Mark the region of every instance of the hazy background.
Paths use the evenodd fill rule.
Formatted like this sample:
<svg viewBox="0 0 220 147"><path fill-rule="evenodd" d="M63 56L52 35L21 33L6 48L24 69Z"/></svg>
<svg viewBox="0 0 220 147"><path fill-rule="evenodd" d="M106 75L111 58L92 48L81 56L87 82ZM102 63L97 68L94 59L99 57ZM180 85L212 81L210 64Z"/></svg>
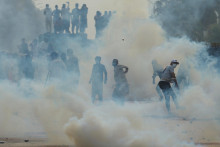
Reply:
<svg viewBox="0 0 220 147"><path fill-rule="evenodd" d="M220 139L220 126L218 118L220 117L219 104L219 88L220 78L214 66L216 59L208 55L206 51L207 46L203 43L191 41L187 36L183 37L167 37L166 33L159 24L159 23L150 17L153 9L153 1L141 0L114 0L108 1L98 0L92 1L89 0L77 2L80 4L86 3L89 9L89 26L87 30L89 38L93 38L95 33L94 29L93 20L94 15L97 10L116 10L117 13L100 39L95 41L86 51L74 42L69 41L68 45L75 50L79 60L81 74L79 88L75 92L67 90L65 86L71 86L65 81L61 85L54 82L44 88L47 70L43 70L41 80L37 80L31 81L24 79L15 84L8 81L1 81L0 86L0 102L2 106L0 109L1 118L0 123L3 127L0 128L0 136L14 136L18 137L27 136L26 132L44 132L51 144L74 144L78 147L83 147L87 146L96 147L121 147L170 146L197 146L193 143L203 141L218 142ZM191 120L194 118L207 121L202 121L181 123L174 121L170 121L166 119L167 115L164 103L157 102L158 98L155 89L156 85L152 85L152 76L153 72L151 62L154 58L165 68L173 58L180 61L180 65L175 71L177 73L179 67L182 65L186 65L185 71L189 72L191 80L191 85L186 88L182 88L178 97L180 104L184 109L176 110L171 100L171 111L176 115ZM37 0L33 3L27 0L3 0L1 7L1 12L7 12L23 3L21 7L26 9L20 12L22 17L7 17L1 13L1 19L0 24L8 25L14 23L19 22L19 19L26 20L20 25L14 25L15 29L21 31L25 27L24 31L19 32L11 31L2 36L0 41L5 44L0 46L2 49L17 45L17 41L13 43L7 43L11 40L18 40L24 36L30 41L44 31L44 18L42 13L37 8L43 9L48 2L53 9L56 4L62 5L65 1L47 0ZM111 64L113 58L119 59L119 63L129 67L129 71L127 77L130 87L130 94L127 99L138 100L151 100L156 102L149 103L134 101L133 103L127 102L124 106L120 106L111 101L111 96L113 89L114 82L113 75L113 68ZM91 91L91 87L88 83L94 61L94 57L98 55L102 56L102 63L105 65L108 72L108 84L104 86L104 103L101 105L92 105L90 97ZM42 68L46 68L47 61L37 59L41 64ZM70 2L72 8L77 1ZM3 58L3 63L11 62ZM11 35L10 39L6 37L8 33ZM152 115L162 119L155 119ZM4 29L2 29L0 34L4 33Z"/></svg>

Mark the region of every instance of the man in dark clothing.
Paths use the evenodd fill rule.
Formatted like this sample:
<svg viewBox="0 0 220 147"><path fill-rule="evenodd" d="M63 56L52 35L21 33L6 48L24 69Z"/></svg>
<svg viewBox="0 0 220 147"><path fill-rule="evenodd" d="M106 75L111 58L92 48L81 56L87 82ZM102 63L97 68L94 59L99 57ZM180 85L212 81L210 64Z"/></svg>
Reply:
<svg viewBox="0 0 220 147"><path fill-rule="evenodd" d="M21 54L29 54L28 44L26 42L25 38L23 38L22 41L21 45L18 46L19 52Z"/></svg>
<svg viewBox="0 0 220 147"><path fill-rule="evenodd" d="M102 26L103 20L102 22L103 17L101 16L101 12L99 11L97 11L95 17L94 18L95 22L96 34L96 38L100 37L102 28Z"/></svg>
<svg viewBox="0 0 220 147"><path fill-rule="evenodd" d="M23 73L25 77L26 78L30 79L34 79L34 70L35 72L32 62L32 58L29 54L24 56L24 61L22 67L23 65Z"/></svg>
<svg viewBox="0 0 220 147"><path fill-rule="evenodd" d="M124 104L125 95L126 97L129 93L129 86L125 75L128 71L128 67L123 65L118 65L118 61L117 59L113 59L112 66L114 66L114 77L116 84L115 88L112 95L114 101L119 102L119 103Z"/></svg>
<svg viewBox="0 0 220 147"><path fill-rule="evenodd" d="M59 32L58 29L58 25L57 24L59 20L59 19L61 16L61 10L58 9L58 4L57 6L56 4L55 9L52 14L53 16L54 32L55 33Z"/></svg>
<svg viewBox="0 0 220 147"><path fill-rule="evenodd" d="M180 63L176 61L178 60L172 60L170 66L167 66L164 70L160 80L159 85L163 92L165 97L166 103L166 107L168 112L170 113L170 97L171 95L176 106L176 108L180 108L179 107L176 96L170 84L170 83L174 82L177 89L179 89L178 85L174 71L174 68L176 68L176 66Z"/></svg>
<svg viewBox="0 0 220 147"><path fill-rule="evenodd" d="M73 88L76 89L79 83L80 72L78 59L74 54L73 50L71 49L67 49L67 55L66 64L67 70L70 74L70 79L74 80L72 81L73 83Z"/></svg>
<svg viewBox="0 0 220 147"><path fill-rule="evenodd" d="M63 4L61 12L63 23L63 27L66 33L69 33L70 21L70 14L69 9L70 11L69 4L68 2L68 6L67 9L65 4Z"/></svg>
<svg viewBox="0 0 220 147"><path fill-rule="evenodd" d="M153 81L153 84L155 84L155 79L157 76L161 79L163 72L163 67L162 66L158 64L156 60L153 60L152 62L153 72L154 72L152 77ZM156 89L157 92L160 97L160 101L164 100L163 99L163 95L159 86L159 84L157 84Z"/></svg>
<svg viewBox="0 0 220 147"><path fill-rule="evenodd" d="M87 25L87 21L88 7L85 5L87 4L83 4L81 9L80 10L80 33L85 33L85 28L86 30L88 23Z"/></svg>
<svg viewBox="0 0 220 147"><path fill-rule="evenodd" d="M90 82L88 83L92 84L92 101L94 104L95 100L97 94L98 96L99 101L102 101L103 99L103 73L105 76L104 82L106 85L107 81L107 73L106 69L104 65L100 63L101 61L101 57L97 56L95 59L96 64L93 65L92 74L90 80Z"/></svg>
<svg viewBox="0 0 220 147"><path fill-rule="evenodd" d="M74 30L76 27L76 34L78 34L79 30L79 24L80 10L78 7L79 6L77 2L75 5L75 7L72 11L72 32L74 35Z"/></svg>
<svg viewBox="0 0 220 147"><path fill-rule="evenodd" d="M46 8L44 10L45 19L46 27L47 32L51 32L52 18L52 11L50 7L49 9L49 4L46 4Z"/></svg>

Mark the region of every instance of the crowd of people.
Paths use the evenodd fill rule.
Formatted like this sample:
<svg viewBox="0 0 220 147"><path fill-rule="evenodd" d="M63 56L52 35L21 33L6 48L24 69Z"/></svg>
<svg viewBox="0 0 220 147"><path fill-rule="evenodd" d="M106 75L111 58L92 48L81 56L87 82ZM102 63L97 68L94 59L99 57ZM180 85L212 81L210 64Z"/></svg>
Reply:
<svg viewBox="0 0 220 147"><path fill-rule="evenodd" d="M64 82L68 82L63 79L67 79L71 86L72 90L76 90L78 86L80 78L80 68L78 58L74 53L74 50L70 48L65 49L60 51L55 49L52 44L51 39L46 37L48 35L44 35L42 38L40 35L38 40L36 39L32 41L29 45L24 38L21 41L20 45L18 45L18 54L6 55L7 58L11 58L16 59L17 63L18 73L19 78L16 79L15 74L13 77L13 67L8 67L8 71L1 70L0 77L2 79L7 79L14 82L18 82L18 80L23 78L28 79L34 80L40 72L33 63L33 59L41 59L42 57L47 59L47 76L45 80L45 85L52 81L59 80ZM177 60L172 60L169 67L168 65L165 69L155 60L152 61L153 72L154 71L152 78L153 80L153 84L155 84L155 78L158 76L160 80L156 87L156 90L162 102L164 98L165 99L167 111L170 112L170 98L171 96L177 108L179 107L175 90L171 87L171 83L174 83L176 89L179 89L178 83L184 83L185 86L189 85L189 75L185 72L183 72L185 67L180 66L179 70L182 73L176 78L174 70L179 63ZM115 87L112 93L112 99L118 103L123 104L126 98L129 94L129 85L126 76L127 71L128 73L128 67L123 65L119 65L118 59L113 59L112 64L114 68ZM95 64L93 65L91 77L89 82L92 88L91 93L92 102L95 103L97 98L101 103L103 100L103 84L107 84L107 71L105 67L101 62L101 57L97 56L95 59ZM7 72L4 78L2 72ZM0 59L5 55L1 53ZM42 63L45 64L45 62Z"/></svg>
<svg viewBox="0 0 220 147"><path fill-rule="evenodd" d="M49 82L59 80L65 82L69 82L73 90L76 90L78 86L80 78L80 68L78 58L74 53L74 50L70 48L65 42L67 40L64 36L63 32L70 33L69 29L70 25L70 15L72 19L72 33L84 33L85 29L87 26L87 17L88 9L85 4L84 4L80 10L77 3L71 13L69 13L69 4L68 8L64 3L61 12L56 4L56 10L52 12L47 4L44 13L46 17L47 30L51 31L50 24L53 19L55 34L49 32L42 35L35 39L29 44L26 41L24 37L18 47L18 54L8 54L0 53L0 61L2 57L14 59L16 63L5 71L5 70L0 69L0 79L7 79L13 82L17 82L22 78L35 80L41 72L32 61L35 59L47 59L42 62L46 68L47 72L45 80L45 87ZM158 75L161 81L157 84L156 89L161 101L165 98L167 111L170 112L170 97L172 97L177 108L179 108L175 91L171 88L171 83L175 84L176 89L179 89L178 81L175 75L174 70L179 63L177 60L172 60L169 67L168 65L165 69L160 65L158 64L156 60L152 60L153 72L153 84L155 84L155 79ZM115 86L112 93L113 100L118 103L123 104L126 98L129 94L129 85L125 74L128 73L128 66L120 65L118 59L112 59L112 65L114 68L114 74ZM97 56L91 72L91 77L89 82L91 85L91 95L92 103L95 103L97 98L101 103L103 100L103 84L107 84L107 71L105 67L101 62L101 57ZM96 15L94 18L96 22L96 26L97 32L96 37L100 36L102 31L107 25L111 16L111 12L106 12L102 17L101 12L97 11ZM186 71L180 69L181 73L186 73L179 76L179 83L188 83ZM61 35L56 35L60 28L56 26L57 22L62 20L62 31ZM13 69L17 64L18 74L13 76L14 71ZM1 64L0 68L2 68Z"/></svg>
<svg viewBox="0 0 220 147"><path fill-rule="evenodd" d="M86 29L88 26L87 18L88 12L88 7L84 3L80 9L78 3L75 4L75 8L70 11L69 2L67 4L63 4L61 10L59 9L58 5L55 6L55 10L51 11L53 10L49 7L49 4L46 4L46 8L44 10L46 28L47 32L52 32L52 25L53 23L54 33L68 33L77 34L81 33L84 34ZM100 36L105 27L107 26L112 15L112 13L110 10L109 12L105 11L103 17L100 11L97 11L95 16L94 18L95 22L96 34L96 38ZM72 26L71 31L70 33L70 26Z"/></svg>
<svg viewBox="0 0 220 147"><path fill-rule="evenodd" d="M15 76L19 76L21 78L16 79L14 74L13 67L8 66L6 71L1 69L0 78L3 79L7 79L13 82L19 82L18 80L23 78L27 79L36 80L36 75L40 74L40 72L33 63L33 59L39 59L46 58L47 63L43 62L43 63L47 68L47 76L45 80L45 85L52 81L59 80L65 82L69 82L72 88L72 90L76 90L78 86L80 78L80 68L78 58L74 53L73 49L69 48L59 51L54 49L52 45L50 45L50 39L44 36L42 40L40 36L38 40L33 40L29 46L25 39L22 39L20 45L18 45L18 54L5 54L1 53L0 59L4 57L16 59L18 70L18 74ZM189 76L186 72L182 72L184 67L180 66L179 70L181 73L177 79L175 75L174 70L179 63L177 60L172 60L169 66L164 69L161 65L159 65L155 59L152 62L153 71L154 71L152 78L153 80L153 84L155 84L155 78L158 76L160 80L156 87L156 90L159 96L161 101L165 100L167 111L170 112L170 97L172 97L177 109L179 107L176 94L171 85L173 82L177 90L179 89L178 83L184 83L185 86L189 85ZM113 89L112 96L113 100L118 103L123 104L126 98L129 94L129 85L126 76L127 71L128 73L128 67L123 65L119 65L118 59L113 59L112 64L114 68L114 72L115 88ZM103 84L107 84L107 71L105 67L101 62L101 57L97 56L95 59L95 64L93 65L91 77L89 82L92 88L91 93L91 98L93 103L95 103L97 98L101 103L103 100ZM4 78L2 72L7 72Z"/></svg>

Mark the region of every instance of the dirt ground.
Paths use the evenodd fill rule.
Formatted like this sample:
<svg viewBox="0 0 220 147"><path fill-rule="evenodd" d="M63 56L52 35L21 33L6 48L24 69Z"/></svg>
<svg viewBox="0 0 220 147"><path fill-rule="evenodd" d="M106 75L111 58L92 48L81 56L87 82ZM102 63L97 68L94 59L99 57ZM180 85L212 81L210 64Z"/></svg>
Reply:
<svg viewBox="0 0 220 147"><path fill-rule="evenodd" d="M214 118L215 119L209 118L187 118L182 116L172 115L173 116L168 115L164 115L147 111L147 112L143 114L143 116L148 123L151 124L155 124L155 126L161 128L161 129L166 128L170 131L174 131L175 129L175 132L181 140L188 142L194 142L196 145L204 147L220 147L220 132L216 130L216 126L215 126L211 124L219 123L220 119ZM26 132L25 134L21 134L21 136L26 136L24 137L13 137L1 136L0 139L0 147L6 146L19 147L74 147L74 146L66 144L62 144L58 145L50 144L44 132L37 127L37 131L33 132ZM146 108L152 104L149 103L145 103L146 107ZM160 103L158 103L158 108L160 105ZM30 130L28 131L32 131L34 130Z"/></svg>

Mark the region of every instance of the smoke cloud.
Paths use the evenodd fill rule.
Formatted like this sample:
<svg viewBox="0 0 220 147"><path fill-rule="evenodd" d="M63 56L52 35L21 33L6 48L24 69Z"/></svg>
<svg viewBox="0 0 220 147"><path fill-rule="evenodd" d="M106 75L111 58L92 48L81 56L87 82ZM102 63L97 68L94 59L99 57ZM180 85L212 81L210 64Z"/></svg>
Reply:
<svg viewBox="0 0 220 147"><path fill-rule="evenodd" d="M48 138L49 143L54 144L72 144L78 147L83 147L87 146L96 147L122 147L169 146L173 147L180 146L196 146L195 142L218 142L220 138L219 134L220 126L218 118L220 118L219 107L220 102L218 89L220 80L219 74L214 67L216 60L206 53L206 44L193 42L188 37L178 38L171 38L167 39L166 33L156 21L150 18L152 7L150 1L139 0L135 2L126 0L115 0L106 2L97 0L94 5L92 1L83 1L95 12L97 7L104 9L114 8L117 12L99 40L95 40L93 44L86 49L81 47L74 42L68 41L68 46L73 48L79 59L81 73L79 86L76 91L68 90L68 87L72 85L66 81L59 83L50 83L44 88L47 71L46 61L41 59L36 59L35 63L39 63L42 67L41 73L37 79L33 81L25 80L27 79L20 80L18 84L3 80L0 82L0 103L3 105L0 108L0 124L4 127L0 127L0 136L14 136L21 137L26 136L32 132L45 132L44 137ZM155 88L157 86L152 84L152 77L153 71L151 62L155 58L164 68L168 65L172 59L176 59L180 62L180 66L175 70L176 74L182 65L185 67L183 71L187 72L190 76L190 85L186 88L182 86L178 98L180 104L182 109L176 110L171 100L171 110L176 117L168 117L166 111L164 102L158 102L158 97ZM126 100L133 100L126 102L124 106L120 106L111 101L112 87L114 85L113 70L111 63L114 58L118 59L120 64L128 66L129 70L127 77L130 88L130 94ZM102 57L102 63L105 65L108 72L108 83L104 87L104 103L95 105L91 104L91 86L88 84L94 59L98 55ZM34 1L43 7L46 2L41 1ZM24 4L30 4L30 8L34 7L30 1ZM30 15L25 13L23 17L27 17ZM44 19L42 18L39 23L43 23ZM15 7L12 3L8 6ZM9 60L3 59L4 63ZM51 4L53 1L46 1ZM42 31L44 26L41 27Z"/></svg>
<svg viewBox="0 0 220 147"><path fill-rule="evenodd" d="M44 24L42 20L43 18L40 11L35 7L33 2L29 0L19 0L21 1L13 0L2 0L0 3L1 7L0 12L0 33L1 31L0 38L1 50L11 51L15 51L18 44L21 40L21 38L27 38L31 40L38 36L40 33L44 32Z"/></svg>

